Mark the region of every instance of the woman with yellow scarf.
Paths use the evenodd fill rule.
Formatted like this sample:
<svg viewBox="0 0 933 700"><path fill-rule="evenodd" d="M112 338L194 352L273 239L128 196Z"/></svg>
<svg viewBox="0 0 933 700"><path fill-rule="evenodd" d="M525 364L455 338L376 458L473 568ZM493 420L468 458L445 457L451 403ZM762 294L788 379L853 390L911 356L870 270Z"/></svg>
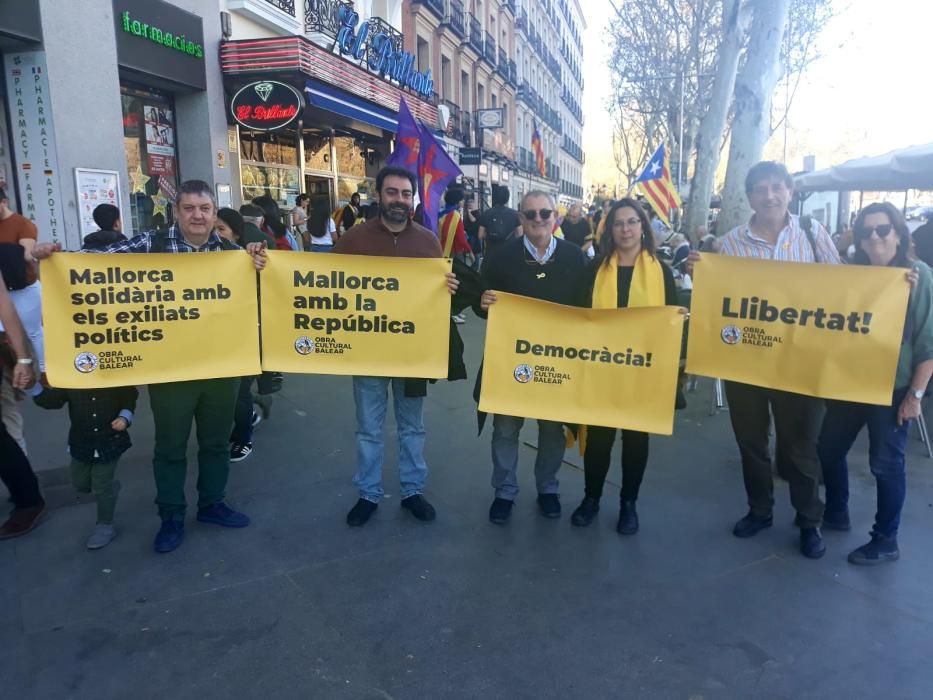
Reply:
<svg viewBox="0 0 933 700"><path fill-rule="evenodd" d="M599 256L594 260L591 274L592 284L590 299L592 308L622 308L644 306L678 305L673 272L655 256L655 243L649 219L641 205L634 199L626 198L616 202L605 217L606 225L598 242ZM585 497L570 519L575 526L589 526L598 512L604 483L609 467L616 429L598 426L581 427L581 433L585 430L584 440ZM622 465L623 479L620 499L621 503L617 532L628 535L635 534L639 527L635 504L647 463L649 439L648 433L622 429Z"/></svg>

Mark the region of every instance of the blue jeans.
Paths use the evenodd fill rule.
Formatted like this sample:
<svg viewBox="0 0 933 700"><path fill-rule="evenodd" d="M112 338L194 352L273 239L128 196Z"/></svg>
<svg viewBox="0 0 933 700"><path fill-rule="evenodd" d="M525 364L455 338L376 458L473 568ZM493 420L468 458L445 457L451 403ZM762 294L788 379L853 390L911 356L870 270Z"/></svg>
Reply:
<svg viewBox="0 0 933 700"><path fill-rule="evenodd" d="M818 451L822 466L826 491L826 511L829 515L847 512L849 492L846 456L862 427L867 424L869 433L869 464L877 485L877 507L873 533L888 537L896 537L906 493L905 452L909 423L897 426L898 409L907 391L907 388L895 390L890 407L837 401L827 401L827 408L818 444Z"/></svg>
<svg viewBox="0 0 933 700"><path fill-rule="evenodd" d="M404 397L405 380L397 378L369 377L354 376L353 388L357 422L357 473L354 479L360 498L377 503L384 494L382 483L382 470L384 458L383 428L388 406L388 390L391 383L399 446L399 471L402 499L423 493L428 471L423 455L425 440L425 431L423 421L423 397Z"/></svg>
<svg viewBox="0 0 933 700"><path fill-rule="evenodd" d="M321 253L321 252L325 253L332 252L333 248L333 245L320 245L312 243L311 248L311 252Z"/></svg>
<svg viewBox="0 0 933 700"><path fill-rule="evenodd" d="M524 418L495 414L493 420L492 454L493 468L491 484L495 490L495 497L513 501L519 493L517 478L519 434L524 422ZM538 447L535 465L535 475L538 494L558 494L559 482L556 476L562 462L566 444L562 424L550 421L538 420Z"/></svg>

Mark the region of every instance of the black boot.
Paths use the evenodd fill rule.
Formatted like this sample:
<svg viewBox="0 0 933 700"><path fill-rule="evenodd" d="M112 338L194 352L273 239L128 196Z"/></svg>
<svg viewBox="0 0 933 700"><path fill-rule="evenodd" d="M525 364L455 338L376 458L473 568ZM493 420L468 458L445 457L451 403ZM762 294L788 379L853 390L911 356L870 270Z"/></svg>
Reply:
<svg viewBox="0 0 933 700"><path fill-rule="evenodd" d="M599 511L599 499L587 496L583 500L576 510L572 513L571 521L574 526L586 527L590 525Z"/></svg>
<svg viewBox="0 0 933 700"><path fill-rule="evenodd" d="M632 535L638 532L639 526L639 522L635 504L635 501L621 501L619 520L617 526L617 533L625 535Z"/></svg>

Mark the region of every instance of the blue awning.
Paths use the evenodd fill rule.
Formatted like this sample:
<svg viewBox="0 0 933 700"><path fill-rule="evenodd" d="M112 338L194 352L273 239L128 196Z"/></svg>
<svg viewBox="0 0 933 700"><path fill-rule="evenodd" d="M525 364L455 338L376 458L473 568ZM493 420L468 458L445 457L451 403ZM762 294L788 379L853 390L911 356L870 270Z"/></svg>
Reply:
<svg viewBox="0 0 933 700"><path fill-rule="evenodd" d="M319 108L395 133L397 129L398 114L392 111L345 92L325 83L313 80L306 80L305 93L309 105Z"/></svg>

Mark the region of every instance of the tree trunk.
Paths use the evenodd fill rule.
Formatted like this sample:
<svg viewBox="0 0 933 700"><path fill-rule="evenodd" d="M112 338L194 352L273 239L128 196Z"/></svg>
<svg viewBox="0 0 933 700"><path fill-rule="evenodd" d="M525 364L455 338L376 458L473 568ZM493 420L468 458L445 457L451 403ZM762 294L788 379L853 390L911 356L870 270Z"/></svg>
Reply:
<svg viewBox="0 0 933 700"><path fill-rule="evenodd" d="M741 0L723 0L723 35L717 57L717 69L712 88L709 106L700 123L696 138L696 163L686 210L684 231L689 237L694 237L699 227L706 226L715 175L719 163L722 141L735 84L739 58L748 27L750 16L749 5Z"/></svg>
<svg viewBox="0 0 933 700"><path fill-rule="evenodd" d="M754 9L745 64L737 76L734 96L735 108L722 208L716 232L723 234L747 220L751 213L744 190L744 179L750 167L759 161L769 135L771 99L780 75L780 48L788 16L790 0L750 0Z"/></svg>

